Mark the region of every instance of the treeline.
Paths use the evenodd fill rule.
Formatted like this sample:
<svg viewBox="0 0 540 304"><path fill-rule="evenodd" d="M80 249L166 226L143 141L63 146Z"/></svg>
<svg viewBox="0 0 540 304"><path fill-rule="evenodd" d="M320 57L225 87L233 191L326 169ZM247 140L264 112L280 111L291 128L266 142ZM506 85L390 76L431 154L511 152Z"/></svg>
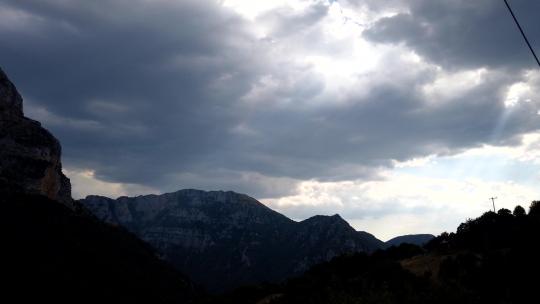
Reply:
<svg viewBox="0 0 540 304"><path fill-rule="evenodd" d="M470 219L460 225L457 229L456 233L443 233L426 244L426 249L431 250L450 250L465 249L479 251L486 251L507 248L515 248L532 245L535 241L534 236L537 236L540 222L540 201L534 201L530 204L528 215L523 207L518 205L514 208L513 212L507 209L500 209L497 213L491 212L487 212L477 219Z"/></svg>

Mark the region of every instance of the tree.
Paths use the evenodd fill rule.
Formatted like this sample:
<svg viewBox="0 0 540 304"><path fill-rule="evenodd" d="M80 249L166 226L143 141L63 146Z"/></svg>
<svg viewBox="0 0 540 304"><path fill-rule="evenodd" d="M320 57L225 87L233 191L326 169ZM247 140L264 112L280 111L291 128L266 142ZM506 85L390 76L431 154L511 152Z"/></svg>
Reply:
<svg viewBox="0 0 540 304"><path fill-rule="evenodd" d="M531 216L540 217L540 201L533 201L530 206L529 209L529 216Z"/></svg>
<svg viewBox="0 0 540 304"><path fill-rule="evenodd" d="M497 215L504 216L508 216L512 214L511 211L505 208L501 208L503 209L499 209L497 213L499 214Z"/></svg>
<svg viewBox="0 0 540 304"><path fill-rule="evenodd" d="M519 217L526 215L526 211L525 210L522 206L518 205L514 208L513 214L514 216Z"/></svg>

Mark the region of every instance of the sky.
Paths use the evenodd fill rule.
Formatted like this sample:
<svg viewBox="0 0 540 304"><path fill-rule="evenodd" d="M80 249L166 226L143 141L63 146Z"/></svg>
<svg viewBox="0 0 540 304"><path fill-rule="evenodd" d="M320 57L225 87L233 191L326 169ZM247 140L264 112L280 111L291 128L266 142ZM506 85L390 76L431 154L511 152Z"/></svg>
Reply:
<svg viewBox="0 0 540 304"><path fill-rule="evenodd" d="M113 0L91 1L55 0L0 0L0 65L23 94L25 115L39 121L62 142L64 171L71 179L75 199L94 193L112 197L171 192L181 189L230 190L247 194L297 221L318 214L339 214L358 230L368 231L383 240L402 234L454 232L458 224L493 208L489 197L497 197L496 208L512 208L519 203L525 207L540 197L540 72L502 0L382 0ZM509 0L534 48L540 53L540 1Z"/></svg>

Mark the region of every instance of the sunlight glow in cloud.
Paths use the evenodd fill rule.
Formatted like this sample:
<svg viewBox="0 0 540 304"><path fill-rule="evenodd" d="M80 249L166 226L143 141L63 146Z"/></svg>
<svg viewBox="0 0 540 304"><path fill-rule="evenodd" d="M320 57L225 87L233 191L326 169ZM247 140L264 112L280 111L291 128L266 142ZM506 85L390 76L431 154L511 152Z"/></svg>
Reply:
<svg viewBox="0 0 540 304"><path fill-rule="evenodd" d="M438 234L444 231L455 231L456 227L467 218L474 218L491 209L489 197L497 196L497 208L507 208L511 210L518 204L527 207L530 202L540 197L540 190L537 186L540 182L540 133L526 134L520 146L512 147L495 147L487 146L470 150L458 155L446 157L429 157L396 163L396 169L385 173L382 180L372 181L325 182L309 181L300 183L295 195L274 199L264 199L264 203L295 219L302 220L316 213L331 215L337 213L342 214L357 230L368 230L385 240L403 234L426 233ZM531 168L531 172L525 174L517 179L506 171L513 166L508 164L509 159L520 162L525 166Z"/></svg>
<svg viewBox="0 0 540 304"><path fill-rule="evenodd" d="M498 196L497 208L507 208L512 210L518 203L526 207L529 203L540 195L540 191L531 187L521 186L512 181L502 182L491 182L475 178L460 180L445 178L420 177L415 175L394 172L388 174L385 180L368 182L302 182L296 195L277 199L262 200L265 204L295 219L302 220L316 213L330 215L339 213L358 230L369 230L381 239L388 239L401 234L428 233L438 234L444 231L453 231L464 219L476 217L492 208L488 198L494 195Z"/></svg>
<svg viewBox="0 0 540 304"><path fill-rule="evenodd" d="M472 89L473 89L482 83L488 71L484 68L473 70L460 71L453 73L445 71L439 68L438 74L435 80L431 83L426 84L423 88L423 92L426 96L426 100L435 104L451 101L451 100L465 95Z"/></svg>
<svg viewBox="0 0 540 304"><path fill-rule="evenodd" d="M70 178L72 186L72 196L76 199L80 199L90 195L99 195L114 198L127 195L132 196L152 193L159 194L158 190L152 188L139 185L119 183L103 181L95 177L95 172L91 170L84 170L72 168L64 168L63 170L64 174Z"/></svg>
<svg viewBox="0 0 540 304"><path fill-rule="evenodd" d="M325 1L317 1L309 0L311 1L295 0L260 0L256 1L244 0L222 0L221 2L223 6L232 9L246 18L251 20L255 20L260 15L273 10L280 9L291 9L297 11L302 11L316 3L327 2Z"/></svg>

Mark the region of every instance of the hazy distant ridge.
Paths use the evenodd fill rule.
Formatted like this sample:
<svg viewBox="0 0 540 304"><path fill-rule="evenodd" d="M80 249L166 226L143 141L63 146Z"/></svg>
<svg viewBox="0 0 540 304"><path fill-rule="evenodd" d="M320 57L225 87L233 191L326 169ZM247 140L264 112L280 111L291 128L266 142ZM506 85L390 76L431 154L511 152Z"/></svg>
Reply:
<svg viewBox="0 0 540 304"><path fill-rule="evenodd" d="M415 245L422 246L428 242L436 236L429 234L413 234L411 235L405 235L396 237L391 239L386 242L386 246L388 247L393 246L398 246L404 243L413 244Z"/></svg>

